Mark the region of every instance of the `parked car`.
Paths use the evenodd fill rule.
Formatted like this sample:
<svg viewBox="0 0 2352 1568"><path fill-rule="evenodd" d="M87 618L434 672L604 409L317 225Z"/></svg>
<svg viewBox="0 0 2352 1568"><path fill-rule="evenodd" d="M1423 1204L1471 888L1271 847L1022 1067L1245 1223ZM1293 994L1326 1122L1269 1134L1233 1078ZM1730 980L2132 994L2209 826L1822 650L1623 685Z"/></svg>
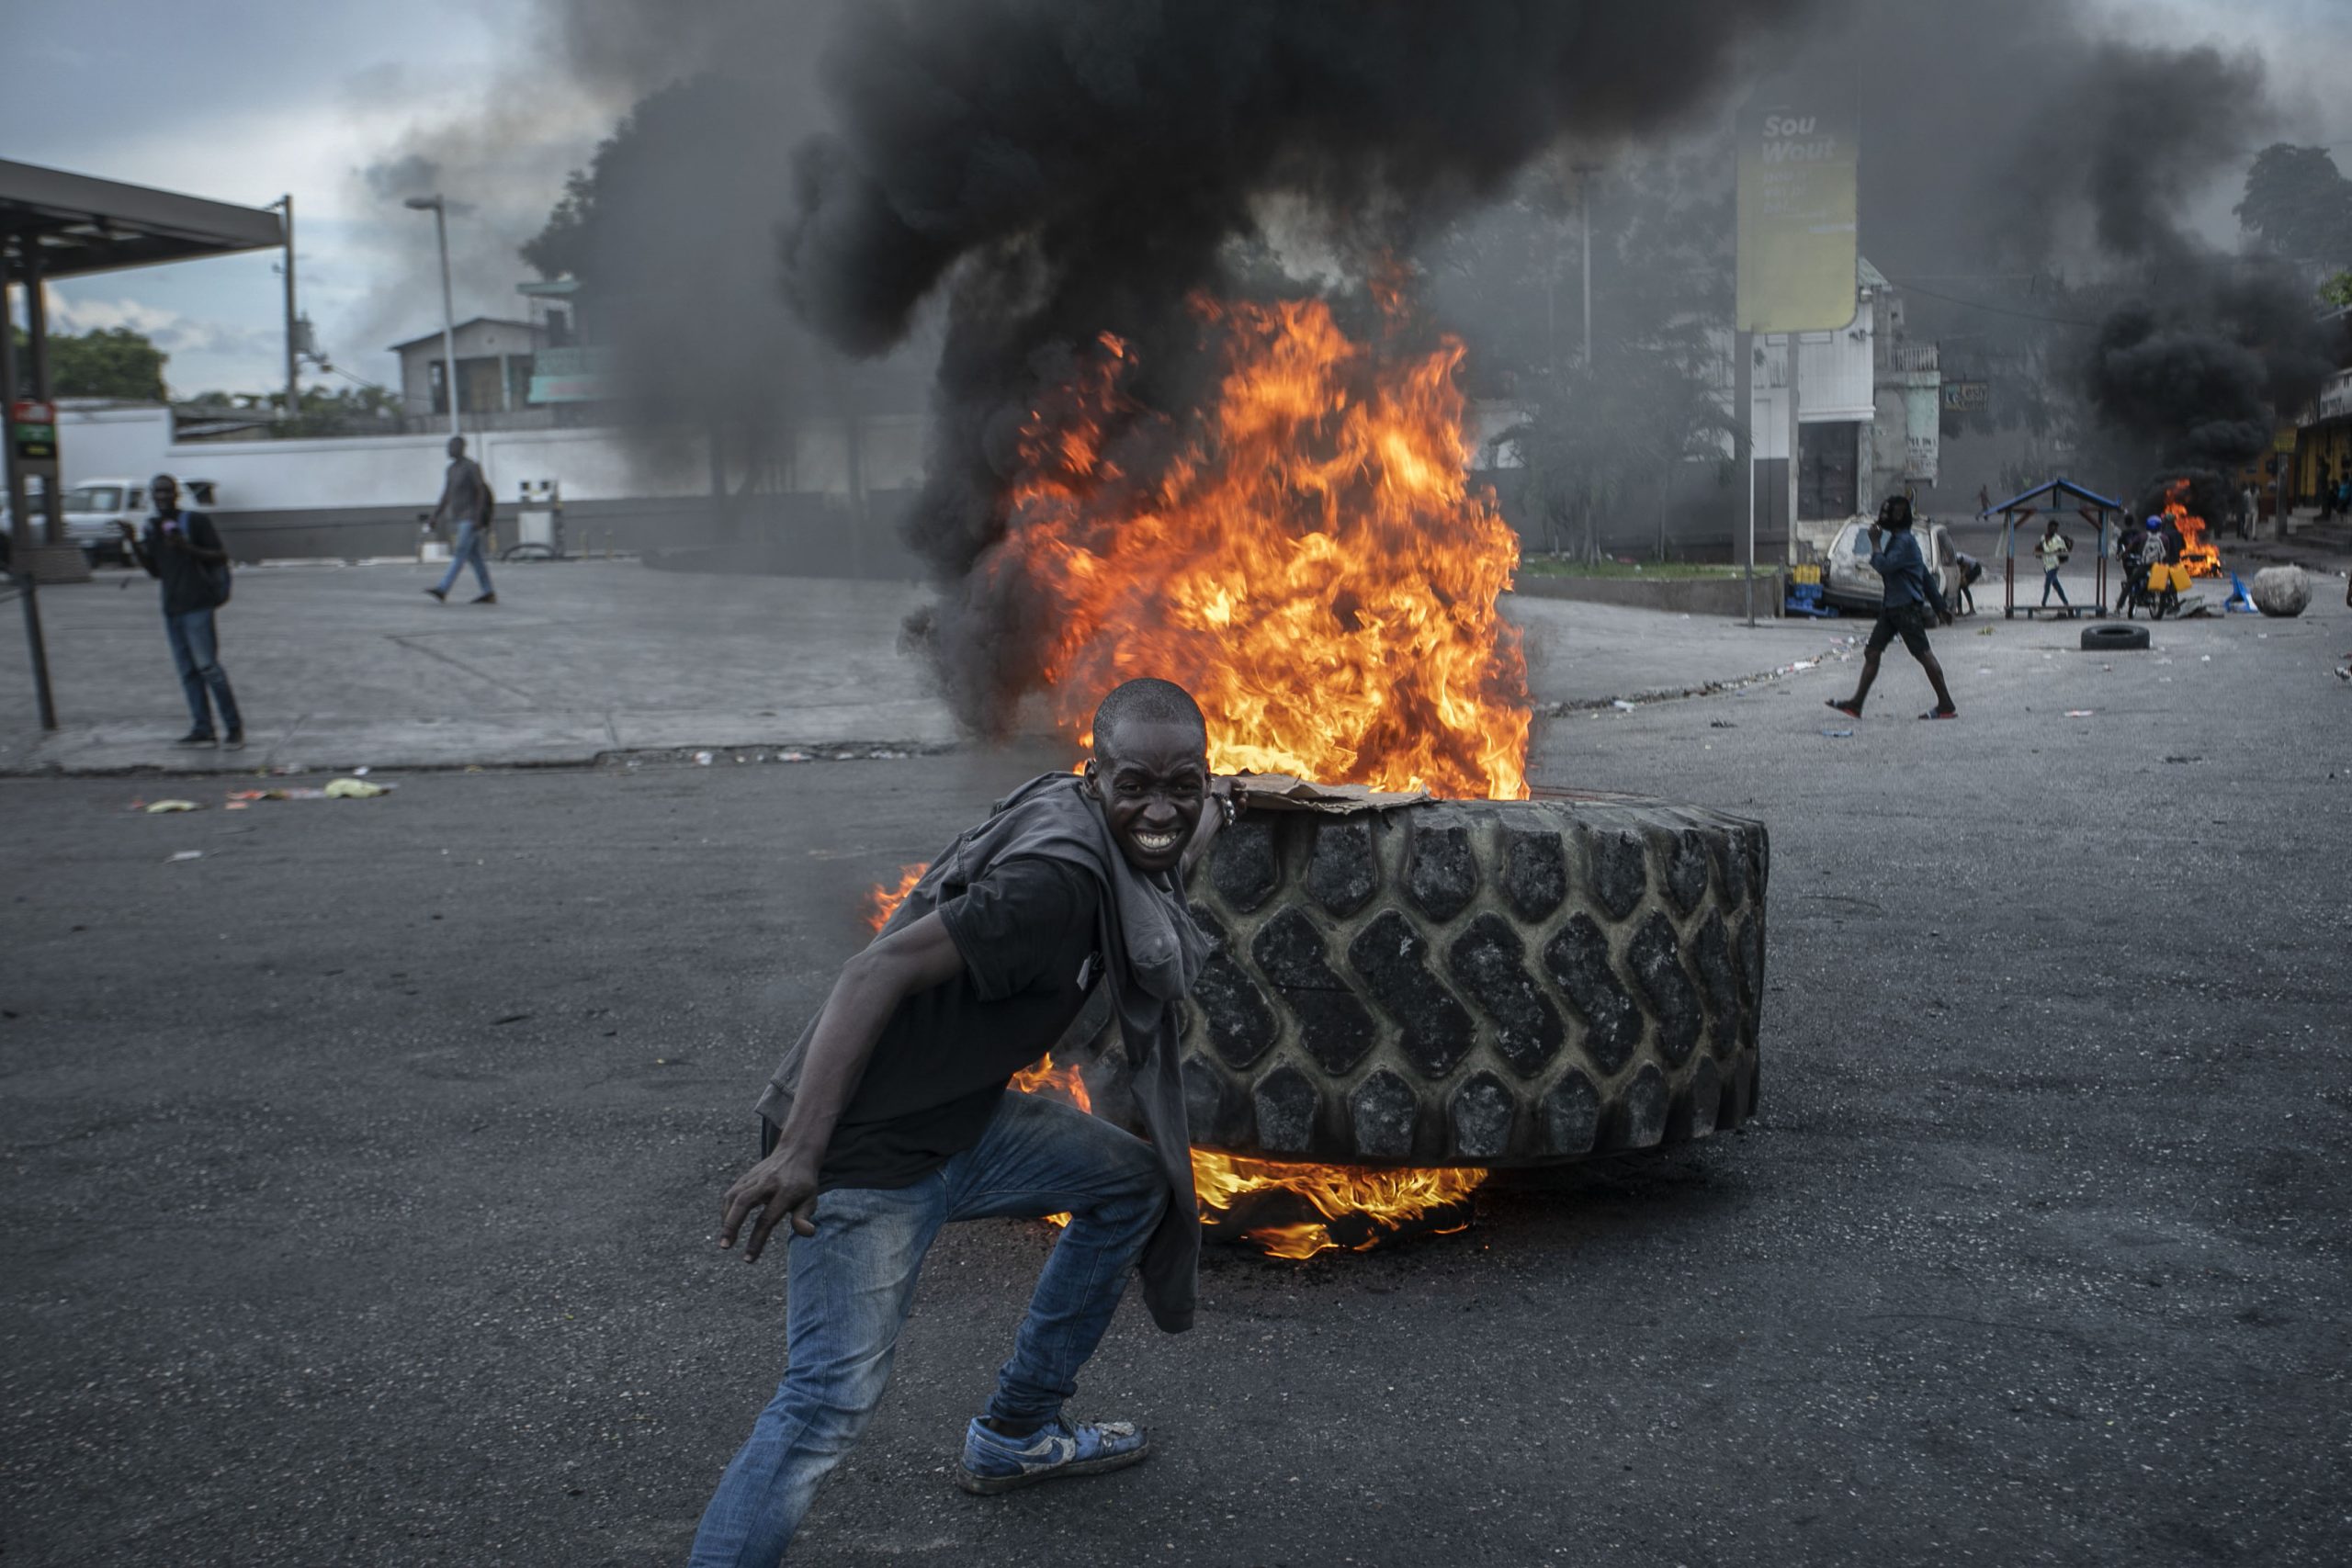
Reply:
<svg viewBox="0 0 2352 1568"><path fill-rule="evenodd" d="M90 479L66 491L62 498L64 525L68 541L79 547L94 567L101 561L129 562L119 525L127 522L134 528L141 528L153 510L145 481L117 478ZM210 480L183 478L178 480L183 506L204 511L213 505L214 485Z"/></svg>
<svg viewBox="0 0 2352 1568"><path fill-rule="evenodd" d="M1878 573L1870 567L1869 522L1858 520L1845 525L1834 539L1824 568L1824 600L1843 611L1875 615L1883 605L1884 589ZM1941 595L1948 609L1954 606L1963 576L1950 533L1944 525L1922 521L1917 526L1922 550L1939 581Z"/></svg>

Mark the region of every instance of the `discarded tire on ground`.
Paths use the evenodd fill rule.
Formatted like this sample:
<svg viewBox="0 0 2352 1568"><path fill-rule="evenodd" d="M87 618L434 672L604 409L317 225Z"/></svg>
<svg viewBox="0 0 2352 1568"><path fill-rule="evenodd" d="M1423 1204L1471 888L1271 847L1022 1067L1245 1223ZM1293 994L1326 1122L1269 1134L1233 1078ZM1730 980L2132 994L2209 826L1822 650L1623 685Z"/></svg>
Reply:
<svg viewBox="0 0 2352 1568"><path fill-rule="evenodd" d="M2080 635L2080 646L2085 651L2115 651L2148 649L2151 643L2146 627L2128 623L2102 623L2086 627Z"/></svg>
<svg viewBox="0 0 2352 1568"><path fill-rule="evenodd" d="M1183 1065L1193 1140L1204 1147L1273 1159L1379 1166L1539 1166L1696 1137L1741 1123L1756 1108L1769 849L1762 825L1701 808L1599 795L1518 802L1456 802L1342 817L1264 812L1243 818L1193 876L1191 894L1223 944L1186 1009Z"/></svg>

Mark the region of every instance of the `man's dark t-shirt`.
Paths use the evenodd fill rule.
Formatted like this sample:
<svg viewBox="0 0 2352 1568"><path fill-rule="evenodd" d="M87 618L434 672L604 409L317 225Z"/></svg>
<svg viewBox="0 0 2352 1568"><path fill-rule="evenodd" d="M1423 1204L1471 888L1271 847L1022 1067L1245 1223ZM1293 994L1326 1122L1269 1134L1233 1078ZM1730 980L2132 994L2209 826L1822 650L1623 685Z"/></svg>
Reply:
<svg viewBox="0 0 2352 1568"><path fill-rule="evenodd" d="M480 466L469 457L458 457L448 464L445 477L445 490L436 506L436 520L453 530L468 523L485 523L493 509L492 491Z"/></svg>
<svg viewBox="0 0 2352 1568"><path fill-rule="evenodd" d="M170 547L164 543L164 519L150 518L143 546L153 563L160 581L164 615L177 615L216 607L216 586L206 564L186 550ZM174 519L190 542L205 549L218 551L222 547L217 532L205 513L181 509Z"/></svg>
<svg viewBox="0 0 2352 1568"><path fill-rule="evenodd" d="M1081 1009L1103 965L1097 954L1097 882L1080 867L1038 857L1007 860L937 911L964 960L964 970L950 981L904 999L888 1021L863 1077L836 1125L820 1173L820 1189L904 1187L921 1179L979 1141L1011 1077L1050 1049Z"/></svg>

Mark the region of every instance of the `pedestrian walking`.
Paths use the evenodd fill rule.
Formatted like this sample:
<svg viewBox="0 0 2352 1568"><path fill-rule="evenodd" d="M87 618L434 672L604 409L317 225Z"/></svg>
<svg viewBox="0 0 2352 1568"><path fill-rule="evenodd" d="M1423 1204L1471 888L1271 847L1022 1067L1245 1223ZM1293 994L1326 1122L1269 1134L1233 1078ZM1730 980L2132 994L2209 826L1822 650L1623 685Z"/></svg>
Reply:
<svg viewBox="0 0 2352 1568"><path fill-rule="evenodd" d="M2238 508L2239 536L2242 540L2253 540L2258 522L2259 503L2256 490L2249 484L2245 486L2240 496Z"/></svg>
<svg viewBox="0 0 2352 1568"><path fill-rule="evenodd" d="M447 571L438 585L424 591L443 603L465 566L470 563L482 591L471 603L494 604L498 601L486 564L487 536L494 507L492 493L479 464L467 456L464 437L452 435L446 447L451 460L445 474L445 489L432 516L431 526L441 527L456 522L457 535Z"/></svg>
<svg viewBox="0 0 2352 1568"><path fill-rule="evenodd" d="M191 728L175 745L241 750L246 745L241 716L228 677L220 663L216 612L230 597L231 571L226 549L208 515L179 507L176 480L170 475L157 475L150 482L154 511L142 534L126 520L118 525L138 564L160 581L161 604L168 641L192 719ZM220 716L216 731L212 709Z"/></svg>
<svg viewBox="0 0 2352 1568"><path fill-rule="evenodd" d="M1182 874L1239 807L1229 782L1210 779L1201 710L1179 686L1148 678L1118 686L1094 713L1094 751L1081 775L1048 774L1023 786L935 861L875 941L849 964L759 1102L775 1147L727 1191L718 1241L754 1260L786 1217L786 1374L708 1502L690 1555L694 1568L774 1568L823 1480L857 1439L880 1401L926 1251L947 1222L1068 1213L986 1410L967 1426L956 1481L979 1495L1131 1465L1148 1455L1148 1435L1130 1422L1076 1422L1064 1410L1135 1269L1147 1308L1163 1331L1184 1331L1193 1317L1201 1229L1193 1187L1176 1010L1210 951L1182 894ZM1148 1142L1073 1106L1007 1089L1011 1075L1044 1055L1106 982ZM990 1551L1009 1562L1049 1555L1042 1546Z"/></svg>
<svg viewBox="0 0 2352 1568"><path fill-rule="evenodd" d="M2055 591L2062 605L2072 608L2060 578L2060 570L2071 554L2071 542L2061 531L2059 521L2053 517L2047 520L2045 535L2034 545L2034 553L2044 570L2044 578L2041 605L2048 607L2051 593Z"/></svg>
<svg viewBox="0 0 2352 1568"><path fill-rule="evenodd" d="M1947 719L1958 716L1940 666L1931 651L1927 634L1939 603L1939 587L1914 536L1911 503L1905 496L1888 497L1868 534L1872 547L1869 563L1884 583L1883 607L1864 649L1864 661L1858 687L1850 698L1828 701L1828 705L1856 719L1861 716L1865 701L1878 675L1884 649L1898 636L1927 674L1937 699L1936 706L1919 716L1924 719Z"/></svg>

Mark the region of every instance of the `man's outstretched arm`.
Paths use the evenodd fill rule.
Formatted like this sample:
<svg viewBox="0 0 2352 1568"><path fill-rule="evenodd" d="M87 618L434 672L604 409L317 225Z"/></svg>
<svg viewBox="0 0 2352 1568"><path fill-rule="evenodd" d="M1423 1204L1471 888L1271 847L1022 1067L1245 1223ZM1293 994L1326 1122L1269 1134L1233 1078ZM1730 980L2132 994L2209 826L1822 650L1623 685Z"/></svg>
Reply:
<svg viewBox="0 0 2352 1568"><path fill-rule="evenodd" d="M742 1225L756 1208L761 1213L744 1243L746 1262L757 1260L777 1222L789 1213L795 1235L814 1235L813 1213L820 1168L837 1121L860 1081L888 1021L904 998L952 979L965 966L962 955L935 911L875 942L844 965L819 1017L803 1064L792 1104L774 1151L736 1181L725 1194L719 1246L731 1248Z"/></svg>

